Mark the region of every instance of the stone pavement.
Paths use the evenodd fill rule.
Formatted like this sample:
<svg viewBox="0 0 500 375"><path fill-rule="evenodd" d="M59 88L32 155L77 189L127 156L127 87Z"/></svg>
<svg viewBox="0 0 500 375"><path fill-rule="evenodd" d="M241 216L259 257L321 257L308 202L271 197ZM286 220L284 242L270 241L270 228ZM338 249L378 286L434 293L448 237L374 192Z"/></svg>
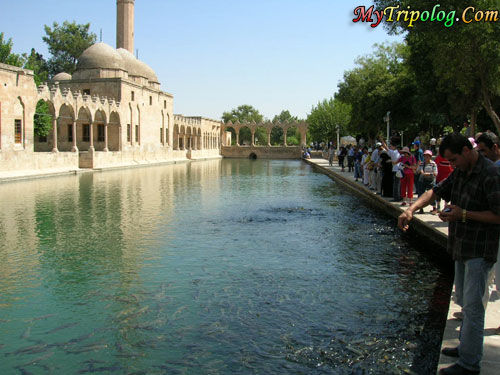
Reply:
<svg viewBox="0 0 500 375"><path fill-rule="evenodd" d="M326 159L306 159L305 161L342 184L367 200L367 202L383 210L394 217L398 217L405 207L401 207L400 203L390 202L391 198L384 198L365 187L361 181L355 181L352 173L344 172L336 165L330 167ZM500 375L500 335L494 331L500 326L500 291L497 296L495 292L491 296L486 312L485 327L484 354L481 365L481 375ZM429 213L431 208L427 207L424 214L416 214L410 225L420 234L429 237L434 241L445 247L447 235L447 224L442 222L438 217ZM453 314L460 311L460 307L454 303L450 296L450 302L447 321L442 341L442 347L454 347L458 345L458 335L461 321L456 320ZM438 369L454 364L455 359L441 355L439 360Z"/></svg>

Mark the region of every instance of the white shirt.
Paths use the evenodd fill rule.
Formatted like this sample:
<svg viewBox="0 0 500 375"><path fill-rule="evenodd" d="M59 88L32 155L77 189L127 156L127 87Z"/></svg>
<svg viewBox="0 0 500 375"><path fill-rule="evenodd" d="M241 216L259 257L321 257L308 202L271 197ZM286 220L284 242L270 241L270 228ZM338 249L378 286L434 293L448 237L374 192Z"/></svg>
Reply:
<svg viewBox="0 0 500 375"><path fill-rule="evenodd" d="M392 162L397 162L401 156L398 150L396 149L392 150L390 148L387 152L390 157ZM393 164L392 169L393 172L397 172L398 168L397 164Z"/></svg>

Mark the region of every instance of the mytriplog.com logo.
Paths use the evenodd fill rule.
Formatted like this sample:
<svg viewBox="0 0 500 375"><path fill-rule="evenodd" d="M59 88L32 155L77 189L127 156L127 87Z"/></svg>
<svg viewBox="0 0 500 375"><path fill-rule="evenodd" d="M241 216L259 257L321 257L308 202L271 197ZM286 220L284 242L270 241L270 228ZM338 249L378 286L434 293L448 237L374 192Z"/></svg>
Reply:
<svg viewBox="0 0 500 375"><path fill-rule="evenodd" d="M386 7L384 10L376 10L373 5L367 8L364 6L359 6L354 9L354 15L357 17L353 19L354 23L360 22L370 23L372 28L376 27L383 21L390 23L395 22L400 22L407 25L407 27L412 28L416 22L442 22L445 27L452 27L455 23L461 21L467 24L474 22L498 22L500 10L479 10L472 6L466 8L458 15L456 10L452 10L446 11L442 9L440 4L436 4L431 10L415 10L408 6L407 9L400 9L400 5Z"/></svg>

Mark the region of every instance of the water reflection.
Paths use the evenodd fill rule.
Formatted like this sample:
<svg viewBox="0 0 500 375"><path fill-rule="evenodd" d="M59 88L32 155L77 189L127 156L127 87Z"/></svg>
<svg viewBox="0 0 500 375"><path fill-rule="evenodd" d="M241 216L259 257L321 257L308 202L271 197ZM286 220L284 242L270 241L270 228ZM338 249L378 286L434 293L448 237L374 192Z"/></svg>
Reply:
<svg viewBox="0 0 500 375"><path fill-rule="evenodd" d="M0 373L29 372L34 374L112 372L116 373L327 374L424 372L435 366L444 312L434 309L445 296L450 281L431 260L423 257L394 230L392 221L367 209L328 178L315 173L299 161L277 161L219 160L16 182L0 185L0 293L2 297L0 304Z"/></svg>

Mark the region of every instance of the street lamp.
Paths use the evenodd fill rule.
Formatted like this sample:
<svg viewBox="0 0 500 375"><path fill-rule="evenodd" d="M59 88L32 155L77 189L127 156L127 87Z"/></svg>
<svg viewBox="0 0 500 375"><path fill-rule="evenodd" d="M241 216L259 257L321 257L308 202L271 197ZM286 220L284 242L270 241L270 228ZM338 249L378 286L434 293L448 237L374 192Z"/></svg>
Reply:
<svg viewBox="0 0 500 375"><path fill-rule="evenodd" d="M337 123L336 127L337 133L337 149L341 148L340 147L340 127Z"/></svg>
<svg viewBox="0 0 500 375"><path fill-rule="evenodd" d="M389 142L389 135L390 137L389 131L390 117L390 113L392 112L388 111L386 114L386 115L383 119L384 122L387 122L387 136L386 141Z"/></svg>

